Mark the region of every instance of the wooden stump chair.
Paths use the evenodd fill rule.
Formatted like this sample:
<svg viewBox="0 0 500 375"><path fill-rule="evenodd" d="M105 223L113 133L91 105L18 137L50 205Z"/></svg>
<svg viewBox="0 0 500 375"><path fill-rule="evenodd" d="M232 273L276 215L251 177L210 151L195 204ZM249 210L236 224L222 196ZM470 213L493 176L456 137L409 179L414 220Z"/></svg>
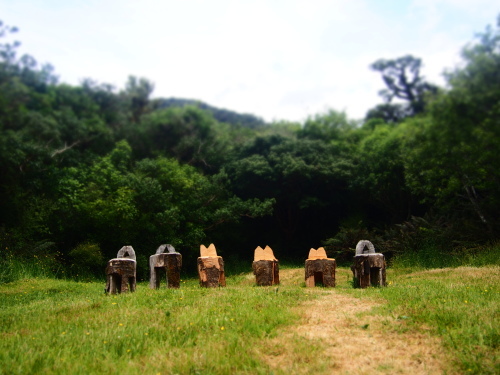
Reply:
<svg viewBox="0 0 500 375"><path fill-rule="evenodd" d="M176 249L171 244L162 244L156 251L156 253L149 258L150 272L150 289L156 289L160 288L160 282L162 272L166 273L167 287L170 288L180 288L180 272L182 264L182 255L174 250Z"/></svg>
<svg viewBox="0 0 500 375"><path fill-rule="evenodd" d="M214 244L210 244L208 248L203 245L200 246L200 256L197 261L198 271L200 282L200 286L205 287L211 287L226 286L224 267L224 262L222 257L217 255Z"/></svg>
<svg viewBox="0 0 500 375"><path fill-rule="evenodd" d="M323 247L316 249L311 248L310 250L308 258L305 262L305 277L306 287L315 287L316 284L321 284L326 287L335 287L335 279L336 261L332 258L328 258Z"/></svg>
<svg viewBox="0 0 500 375"><path fill-rule="evenodd" d="M386 262L383 254L375 252L375 248L371 242L367 240L360 240L356 247L356 254L354 257L354 263L351 267L353 274L354 287L365 288L369 286L386 286Z"/></svg>
<svg viewBox="0 0 500 375"><path fill-rule="evenodd" d="M134 292L136 289L136 257L135 252L132 246L124 246L118 252L117 257L108 261L106 269L106 293L113 294L127 292Z"/></svg>
<svg viewBox="0 0 500 375"><path fill-rule="evenodd" d="M279 269L278 260L274 256L272 249L267 245L264 250L260 246L255 249L254 256L254 260L252 264L253 273L256 277L256 284L260 286L269 286L279 284Z"/></svg>

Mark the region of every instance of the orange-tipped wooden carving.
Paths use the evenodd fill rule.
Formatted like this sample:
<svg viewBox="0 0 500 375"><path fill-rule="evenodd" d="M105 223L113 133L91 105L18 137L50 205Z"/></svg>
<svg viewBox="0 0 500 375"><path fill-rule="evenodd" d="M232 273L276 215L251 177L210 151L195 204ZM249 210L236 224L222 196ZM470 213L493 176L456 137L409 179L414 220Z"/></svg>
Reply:
<svg viewBox="0 0 500 375"><path fill-rule="evenodd" d="M263 250L259 245L254 252L254 261L252 264L253 273L254 273L256 277L256 281L257 285L262 286L268 286L272 285L279 284L279 268L278 261L275 257L271 248L267 245Z"/></svg>
<svg viewBox="0 0 500 375"><path fill-rule="evenodd" d="M305 262L305 275L306 287L313 287L317 284L320 284L326 287L335 287L335 277L336 261L332 258L328 258L324 248L321 247L317 249L311 248L309 252L308 258Z"/></svg>
<svg viewBox="0 0 500 375"><path fill-rule="evenodd" d="M212 242L208 247L206 247L202 244L201 246L200 244L200 251L201 257L217 257L217 254L215 246Z"/></svg>
<svg viewBox="0 0 500 375"><path fill-rule="evenodd" d="M197 261L200 282L200 286L205 287L209 287L226 286L224 267L224 262L222 257L217 255L215 245L212 243L207 247L200 245L200 256Z"/></svg>
<svg viewBox="0 0 500 375"><path fill-rule="evenodd" d="M273 250L268 246L267 246L263 249L259 246L255 249L254 256L254 261L267 260L278 260L274 257Z"/></svg>
<svg viewBox="0 0 500 375"><path fill-rule="evenodd" d="M312 260L315 259L327 259L327 255L325 249L322 247L321 247L317 249L317 250L313 248L310 249L308 259Z"/></svg>

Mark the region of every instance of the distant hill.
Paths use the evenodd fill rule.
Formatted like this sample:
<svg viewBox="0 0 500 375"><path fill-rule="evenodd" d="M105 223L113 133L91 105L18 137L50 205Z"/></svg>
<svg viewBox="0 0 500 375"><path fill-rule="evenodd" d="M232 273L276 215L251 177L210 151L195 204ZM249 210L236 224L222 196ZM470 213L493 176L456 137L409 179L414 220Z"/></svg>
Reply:
<svg viewBox="0 0 500 375"><path fill-rule="evenodd" d="M217 108L197 100L176 98L161 98L155 100L155 108L181 107L191 105L199 107L201 109L211 112L215 119L220 122L238 125L254 129L262 127L267 125L263 119L251 114L242 114L229 110Z"/></svg>

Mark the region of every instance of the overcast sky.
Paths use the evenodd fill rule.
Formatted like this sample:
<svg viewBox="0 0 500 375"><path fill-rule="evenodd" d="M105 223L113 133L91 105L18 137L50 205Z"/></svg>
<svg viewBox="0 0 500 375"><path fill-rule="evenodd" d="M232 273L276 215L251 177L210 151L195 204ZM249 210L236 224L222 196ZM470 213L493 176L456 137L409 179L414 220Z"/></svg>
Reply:
<svg viewBox="0 0 500 375"><path fill-rule="evenodd" d="M52 63L61 82L78 85L84 77L123 88L129 74L147 78L155 83L154 96L196 99L218 107L256 115L268 121L277 120L303 121L307 116L323 113L329 109L343 110L353 119L362 118L368 109L381 102L378 91L384 87L379 74L369 69L370 64L380 58L394 58L409 54L422 58L424 63L423 75L431 82L444 86L442 72L460 64L460 49L488 24L495 25L500 6L499 0L149 0L0 0L0 19L6 24L20 28L16 38L22 43L21 52L30 54L41 63Z"/></svg>

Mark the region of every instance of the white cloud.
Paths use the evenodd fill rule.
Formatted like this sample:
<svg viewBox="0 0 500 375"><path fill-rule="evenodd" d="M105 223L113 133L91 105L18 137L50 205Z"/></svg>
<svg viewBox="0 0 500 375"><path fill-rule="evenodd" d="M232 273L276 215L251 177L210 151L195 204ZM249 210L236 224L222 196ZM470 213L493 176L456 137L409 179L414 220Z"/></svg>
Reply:
<svg viewBox="0 0 500 375"><path fill-rule="evenodd" d="M334 1L322 0L255 0L251 1L237 0L145 0L141 1L115 0L64 1L8 0L3 3L2 16L6 23L19 26L23 50L43 62L52 62L63 81L77 85L84 76L122 87L129 74L145 77L155 82L155 96L195 98L219 107L255 114L268 120L277 119L300 120L328 108L345 109L350 117L362 118L368 109L381 101L377 94L383 84L378 74L369 69L370 64L380 58L394 58L410 53L424 60L423 74L432 81L443 85L441 72L459 63L460 48L489 23L494 23L498 6L493 0L468 1L464 0L388 0L375 2L367 0Z"/></svg>

